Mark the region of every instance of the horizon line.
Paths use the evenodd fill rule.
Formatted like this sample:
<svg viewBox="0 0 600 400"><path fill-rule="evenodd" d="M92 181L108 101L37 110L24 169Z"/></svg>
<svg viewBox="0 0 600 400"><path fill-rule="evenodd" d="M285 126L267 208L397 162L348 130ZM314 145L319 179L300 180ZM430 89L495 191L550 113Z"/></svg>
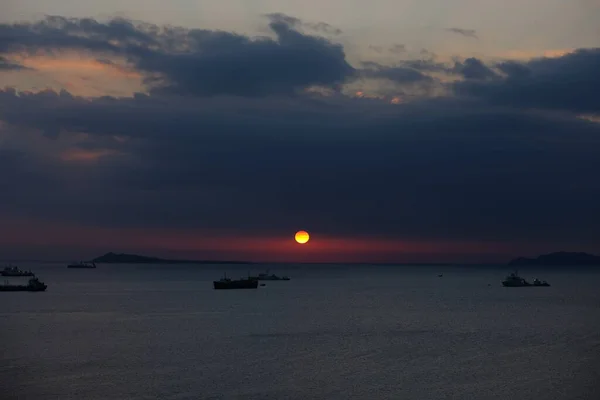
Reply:
<svg viewBox="0 0 600 400"><path fill-rule="evenodd" d="M255 264L259 265L270 264L283 264L288 265L292 264L309 265L353 265L400 266L458 266L463 265L476 266L491 265L489 266L500 265L508 265L508 262L504 263L500 262L371 262L367 261L361 262L346 262L342 261L336 262L325 262L313 261L309 262L289 261L260 261L238 260L202 260L170 259L161 259L162 262L137 262L131 263L95 262L98 264L129 264L133 265L144 264L161 264L165 265L184 264L203 264L208 265L212 264L231 265ZM20 262L41 263L45 264L70 263L74 261L65 259L59 260L27 259L4 259L0 258L0 263ZM88 263L94 260L89 260Z"/></svg>

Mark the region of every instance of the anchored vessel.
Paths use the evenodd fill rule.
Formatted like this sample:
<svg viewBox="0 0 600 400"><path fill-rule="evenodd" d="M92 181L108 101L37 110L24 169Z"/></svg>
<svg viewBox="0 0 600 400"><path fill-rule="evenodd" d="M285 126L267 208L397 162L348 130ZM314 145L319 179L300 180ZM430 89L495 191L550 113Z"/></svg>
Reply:
<svg viewBox="0 0 600 400"><path fill-rule="evenodd" d="M256 289L258 286L258 280L250 277L246 279L230 280L226 275L218 281L213 281L213 285L214 289Z"/></svg>
<svg viewBox="0 0 600 400"><path fill-rule="evenodd" d="M11 277L18 277L35 276L35 274L30 271L24 271L15 266L11 267L12 266L6 266L0 273L2 276Z"/></svg>
<svg viewBox="0 0 600 400"><path fill-rule="evenodd" d="M523 278L518 275L518 271L515 272L506 277L502 284L503 286L508 287L542 287L540 286L546 287L551 286L545 281L541 281L537 278L531 283L527 281Z"/></svg>
<svg viewBox="0 0 600 400"><path fill-rule="evenodd" d="M81 261L78 263L73 263L68 265L67 268L96 268L96 266L94 262L88 263L90 262L85 262Z"/></svg>
<svg viewBox="0 0 600 400"><path fill-rule="evenodd" d="M257 276L251 277L249 277L249 279L253 279L261 281L275 281L282 280L286 281L290 280L290 278L286 276L284 276L280 277L274 274L269 274L269 270L267 270L266 273L261 273Z"/></svg>
<svg viewBox="0 0 600 400"><path fill-rule="evenodd" d="M7 282L0 286L0 291L21 291L38 292L47 290L47 285L39 280L38 278L31 278L27 285L12 285Z"/></svg>

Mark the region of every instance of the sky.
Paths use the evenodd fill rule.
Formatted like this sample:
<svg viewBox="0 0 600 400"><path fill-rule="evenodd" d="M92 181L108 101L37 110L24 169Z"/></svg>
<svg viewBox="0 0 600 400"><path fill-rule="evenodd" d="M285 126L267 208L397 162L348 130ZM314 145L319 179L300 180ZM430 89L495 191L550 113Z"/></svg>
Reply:
<svg viewBox="0 0 600 400"><path fill-rule="evenodd" d="M214 0L121 0L117 1L3 0L0 12L0 259L88 259L110 251L178 258L305 262L505 262L514 257L561 250L600 252L600 3L596 0L507 0L503 2L476 0L319 0ZM294 243L294 232L302 229L312 233L308 245Z"/></svg>

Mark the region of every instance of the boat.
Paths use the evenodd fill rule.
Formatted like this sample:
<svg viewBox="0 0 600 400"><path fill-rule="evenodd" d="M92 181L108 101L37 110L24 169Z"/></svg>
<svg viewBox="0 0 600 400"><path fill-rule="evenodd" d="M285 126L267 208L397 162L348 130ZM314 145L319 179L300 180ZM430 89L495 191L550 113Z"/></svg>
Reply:
<svg viewBox="0 0 600 400"><path fill-rule="evenodd" d="M12 285L7 282L0 286L0 291L20 291L39 292L47 290L47 285L39 280L39 279L34 277L29 280L27 285Z"/></svg>
<svg viewBox="0 0 600 400"><path fill-rule="evenodd" d="M36 275L33 272L29 271L20 270L19 268L15 266L11 267L12 266L8 266L3 269L5 270L0 271L1 276L12 277L32 277Z"/></svg>
<svg viewBox="0 0 600 400"><path fill-rule="evenodd" d="M81 261L78 263L73 263L68 265L67 268L78 268L83 269L96 268L96 266L94 262L85 262Z"/></svg>
<svg viewBox="0 0 600 400"><path fill-rule="evenodd" d="M544 281L540 281L540 280L536 278L533 282L533 286L545 286L547 287L551 285Z"/></svg>
<svg viewBox="0 0 600 400"><path fill-rule="evenodd" d="M541 281L537 278L531 283L526 280L518 275L518 271L515 272L506 277L504 281L502 281L502 285L506 287L546 287L551 286L545 281Z"/></svg>
<svg viewBox="0 0 600 400"><path fill-rule="evenodd" d="M256 276L250 277L250 279L253 279L261 281L278 281L282 280L285 281L289 281L290 279L289 277L285 276L280 277L274 274L269 274L269 270L267 270L266 273L261 273Z"/></svg>
<svg viewBox="0 0 600 400"><path fill-rule="evenodd" d="M233 280L224 275L224 277L218 281L213 281L213 285L214 289L218 290L229 289L256 289L258 286L258 280L250 277L246 278L247 279L242 278L237 280Z"/></svg>

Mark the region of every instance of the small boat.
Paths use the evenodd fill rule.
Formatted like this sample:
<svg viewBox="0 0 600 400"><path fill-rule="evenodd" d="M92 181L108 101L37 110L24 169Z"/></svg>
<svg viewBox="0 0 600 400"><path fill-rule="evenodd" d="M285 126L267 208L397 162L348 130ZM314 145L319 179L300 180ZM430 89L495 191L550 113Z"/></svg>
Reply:
<svg viewBox="0 0 600 400"><path fill-rule="evenodd" d="M78 263L73 263L68 265L67 268L78 268L83 269L96 268L96 266L94 262L85 262L81 261Z"/></svg>
<svg viewBox="0 0 600 400"><path fill-rule="evenodd" d="M515 272L506 277L504 281L502 281L502 285L506 287L549 287L550 285L545 281L541 281L537 278L531 283L526 280L518 275L518 271Z"/></svg>
<svg viewBox="0 0 600 400"><path fill-rule="evenodd" d="M253 279L261 281L289 281L290 279L289 277L285 276L280 277L274 274L269 274L269 270L267 270L266 273L262 273L258 274L258 276L251 277L248 279Z"/></svg>
<svg viewBox="0 0 600 400"><path fill-rule="evenodd" d="M544 281L540 281L540 280L536 278L533 282L533 286L545 286L547 287L551 285Z"/></svg>
<svg viewBox="0 0 600 400"><path fill-rule="evenodd" d="M25 277L29 276L32 277L36 275L30 271L24 271L15 266L11 267L12 266L8 266L3 269L5 270L0 271L1 276L12 277Z"/></svg>
<svg viewBox="0 0 600 400"><path fill-rule="evenodd" d="M235 280L229 279L225 274L224 277L218 281L213 281L213 285L214 289L218 290L229 289L256 289L258 286L258 280L250 277L245 279L241 279Z"/></svg>
<svg viewBox="0 0 600 400"><path fill-rule="evenodd" d="M34 277L30 279L27 285L12 285L7 282L0 286L0 291L20 291L39 292L47 290L47 285L39 280L39 279Z"/></svg>

